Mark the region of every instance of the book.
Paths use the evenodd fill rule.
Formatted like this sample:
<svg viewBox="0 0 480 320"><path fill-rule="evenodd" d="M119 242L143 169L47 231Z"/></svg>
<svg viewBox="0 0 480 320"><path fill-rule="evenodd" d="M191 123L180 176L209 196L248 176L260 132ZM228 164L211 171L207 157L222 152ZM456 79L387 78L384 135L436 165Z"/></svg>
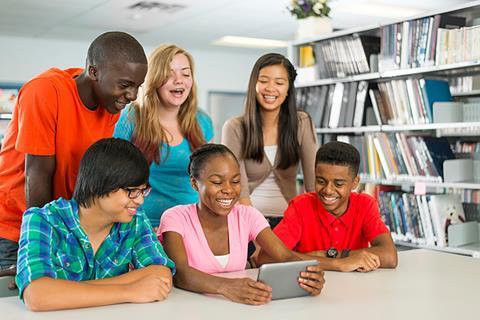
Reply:
<svg viewBox="0 0 480 320"><path fill-rule="evenodd" d="M334 86L333 84L328 86L326 104L325 103L325 108L322 120L322 126L320 127L327 128L329 125L333 100L333 96L335 88L335 84Z"/></svg>
<svg viewBox="0 0 480 320"><path fill-rule="evenodd" d="M360 81L358 84L358 88L356 98L355 108L353 121L353 125L354 127L358 127L362 126L364 115L365 106L368 90L368 82L366 81Z"/></svg>
<svg viewBox="0 0 480 320"><path fill-rule="evenodd" d="M357 98L357 94L359 83L360 82L352 82L349 89L348 94L348 98L346 108L345 117L343 123L344 127L352 127L353 125L355 109L356 109Z"/></svg>
<svg viewBox="0 0 480 320"><path fill-rule="evenodd" d="M344 83L336 83L334 89L331 106L330 119L329 117L328 127L333 128L337 128L339 124L340 119L341 111L343 104L344 89L345 87Z"/></svg>
<svg viewBox="0 0 480 320"><path fill-rule="evenodd" d="M315 125L317 128L321 127L328 96L328 86L322 86L320 87L316 87L315 93L317 98L314 102L312 106L311 116L314 121Z"/></svg>
<svg viewBox="0 0 480 320"><path fill-rule="evenodd" d="M448 81L444 80L420 79L419 82L422 90L423 96L425 102L427 117L429 123L433 123L433 102L444 102L453 101L453 98L450 92Z"/></svg>
<svg viewBox="0 0 480 320"><path fill-rule="evenodd" d="M354 84L356 84L355 82L351 82L349 83L345 83L342 98L342 103L341 105L339 119L337 127L345 127L346 125L346 119L348 111L350 98L350 92Z"/></svg>
<svg viewBox="0 0 480 320"><path fill-rule="evenodd" d="M369 91L369 95L371 100L372 105L376 120L378 125L383 125L382 120L380 116L380 113L378 105L376 98L375 91L374 89L370 89Z"/></svg>
<svg viewBox="0 0 480 320"><path fill-rule="evenodd" d="M304 45L299 48L299 67L301 68L313 66L315 64L315 60L313 48L311 45Z"/></svg>
<svg viewBox="0 0 480 320"><path fill-rule="evenodd" d="M426 245L434 246L436 242L436 241L433 229L431 217L429 208L428 203L427 196L423 195L421 196L416 196L420 214L425 234Z"/></svg>
<svg viewBox="0 0 480 320"><path fill-rule="evenodd" d="M434 137L424 136L423 140L428 150L433 161L433 163L438 173L442 177L444 177L443 168L443 162L446 160L455 159L455 156L452 151L448 139L445 137Z"/></svg>
<svg viewBox="0 0 480 320"><path fill-rule="evenodd" d="M315 61L317 66L318 76L319 79L323 79L328 78L332 76L328 69L327 60L325 56L325 51L323 47L320 43L316 43L314 47Z"/></svg>

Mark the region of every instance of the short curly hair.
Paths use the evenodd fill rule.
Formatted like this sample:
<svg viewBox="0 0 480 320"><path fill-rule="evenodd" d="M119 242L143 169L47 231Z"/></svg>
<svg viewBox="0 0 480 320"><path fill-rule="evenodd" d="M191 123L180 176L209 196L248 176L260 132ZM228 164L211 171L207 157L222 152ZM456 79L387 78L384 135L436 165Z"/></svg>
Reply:
<svg viewBox="0 0 480 320"><path fill-rule="evenodd" d="M357 177L360 164L360 155L358 151L355 147L350 144L338 141L332 141L325 144L319 148L316 154L315 164L316 166L321 163L336 165L348 166L353 174L353 175Z"/></svg>
<svg viewBox="0 0 480 320"><path fill-rule="evenodd" d="M89 45L87 56L87 65L103 65L107 62L136 63L147 64L147 58L141 44L132 36L124 32L114 31L107 32L100 35Z"/></svg>

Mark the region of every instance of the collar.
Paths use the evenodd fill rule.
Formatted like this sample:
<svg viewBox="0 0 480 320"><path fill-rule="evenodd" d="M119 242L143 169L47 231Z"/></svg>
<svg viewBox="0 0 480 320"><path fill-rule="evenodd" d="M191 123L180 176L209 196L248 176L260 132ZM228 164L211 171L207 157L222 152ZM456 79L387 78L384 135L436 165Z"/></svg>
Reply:
<svg viewBox="0 0 480 320"><path fill-rule="evenodd" d="M316 197L317 209L316 211L319 213L320 220L323 221L326 226L332 227L336 223L341 222L345 227L349 228L353 223L354 215L354 210L351 208L356 207L352 204L355 202L355 197L351 193L349 197L349 203L346 212L339 217L336 217L332 214L327 211L323 206L318 196Z"/></svg>

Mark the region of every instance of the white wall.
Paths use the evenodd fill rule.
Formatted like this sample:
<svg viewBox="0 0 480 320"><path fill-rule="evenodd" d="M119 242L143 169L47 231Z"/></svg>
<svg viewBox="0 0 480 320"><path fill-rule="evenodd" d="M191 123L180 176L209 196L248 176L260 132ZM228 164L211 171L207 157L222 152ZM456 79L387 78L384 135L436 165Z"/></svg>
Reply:
<svg viewBox="0 0 480 320"><path fill-rule="evenodd" d="M0 37L0 42L2 45L0 52L0 81L5 82L24 82L39 73L51 67L67 68L70 67L81 67L85 65L86 52L88 48L88 43L72 41L62 41L45 39L10 37Z"/></svg>
<svg viewBox="0 0 480 320"><path fill-rule="evenodd" d="M1 48L0 53L0 82L24 82L41 72L51 67L67 68L72 67L83 67L89 43L85 42L47 39L10 37L0 37ZM252 66L261 53L257 51L253 52L240 48L237 52L219 51L189 50L195 59L197 84L199 89L199 103L200 107L207 109L208 91L245 92L249 76ZM147 55L155 48L146 46Z"/></svg>

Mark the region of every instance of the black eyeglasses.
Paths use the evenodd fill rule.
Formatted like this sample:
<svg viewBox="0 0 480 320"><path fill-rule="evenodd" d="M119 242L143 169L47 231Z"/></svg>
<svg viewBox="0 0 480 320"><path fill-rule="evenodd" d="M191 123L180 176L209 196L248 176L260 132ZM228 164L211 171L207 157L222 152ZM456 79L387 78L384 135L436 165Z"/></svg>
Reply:
<svg viewBox="0 0 480 320"><path fill-rule="evenodd" d="M127 194L130 199L135 199L139 197L141 195L144 197L148 196L151 191L151 187L148 186L144 188L126 188L128 187L122 188L129 194Z"/></svg>

